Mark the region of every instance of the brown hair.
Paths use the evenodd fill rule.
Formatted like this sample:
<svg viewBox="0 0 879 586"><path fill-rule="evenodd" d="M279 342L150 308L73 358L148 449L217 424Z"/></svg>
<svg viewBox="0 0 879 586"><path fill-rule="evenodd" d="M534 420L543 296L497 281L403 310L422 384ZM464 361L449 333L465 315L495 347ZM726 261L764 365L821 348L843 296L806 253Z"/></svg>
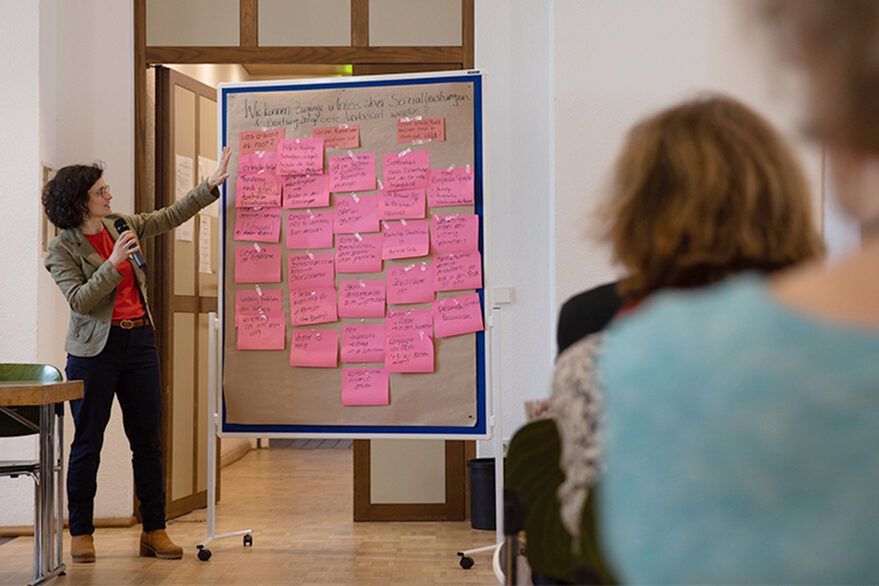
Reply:
<svg viewBox="0 0 879 586"><path fill-rule="evenodd" d="M810 132L821 139L852 146L868 152L879 152L879 28L879 4L874 0L766 0L760 4L772 28L772 38L778 42L785 54L802 64L810 79Z"/></svg>
<svg viewBox="0 0 879 586"><path fill-rule="evenodd" d="M620 281L620 293L638 298L665 287L697 287L715 282L743 270L774 271L819 254L823 249L813 221L807 181L788 145L766 120L739 102L726 97L714 96L690 101L658 113L633 127L616 165L611 200L602 212L609 223L608 234L616 259L628 269L629 276Z"/></svg>

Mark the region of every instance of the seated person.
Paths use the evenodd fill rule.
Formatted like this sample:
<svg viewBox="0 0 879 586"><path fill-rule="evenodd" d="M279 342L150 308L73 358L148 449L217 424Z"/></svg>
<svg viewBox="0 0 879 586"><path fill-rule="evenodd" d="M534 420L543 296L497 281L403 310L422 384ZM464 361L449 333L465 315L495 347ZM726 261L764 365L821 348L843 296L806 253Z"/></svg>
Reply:
<svg viewBox="0 0 879 586"><path fill-rule="evenodd" d="M616 258L629 273L617 286L625 301L623 311L632 309L646 297L661 289L690 289L716 283L740 271L772 272L814 257L823 249L813 221L807 182L788 145L766 121L743 104L723 96L695 99L654 115L633 128L617 162L612 192L604 213L609 225L607 236ZM562 481L558 489L561 522L572 538L573 556L563 568L548 568L533 558L530 544L528 559L534 570L570 581L584 581L584 576L574 574L574 566L595 563L599 554L593 532L591 509L583 506L588 492L598 479L600 411L601 400L596 383L595 367L604 334L592 334L569 347L556 361L550 406L558 431ZM513 439L507 459L512 476L518 470ZM529 525L526 501L526 531L530 542L546 537L533 534ZM606 567L593 577L606 582ZM517 483L528 492L527 480ZM516 478L511 478L510 487L517 488Z"/></svg>
<svg viewBox="0 0 879 586"><path fill-rule="evenodd" d="M776 583L855 584L879 582L879 455L879 222L879 70L875 48L879 46L879 2L783 0L769 3L778 26L772 38L788 44L791 56L802 61L811 93L809 126L828 147L841 205L862 223L862 249L826 267L817 262L771 278L741 277L703 293L662 295L612 329L599 366L607 412L606 464L600 510L603 542L622 578L632 583L771 584ZM774 214L777 208L752 202L758 215ZM755 176L738 175L738 185L754 184Z"/></svg>

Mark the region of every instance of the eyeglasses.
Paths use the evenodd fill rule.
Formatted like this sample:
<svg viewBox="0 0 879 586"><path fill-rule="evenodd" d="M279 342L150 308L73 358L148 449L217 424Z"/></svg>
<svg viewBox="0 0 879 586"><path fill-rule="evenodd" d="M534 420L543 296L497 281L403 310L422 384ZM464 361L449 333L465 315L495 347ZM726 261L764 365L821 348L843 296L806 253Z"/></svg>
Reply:
<svg viewBox="0 0 879 586"><path fill-rule="evenodd" d="M96 196L105 198L110 195L110 186L106 184L94 192Z"/></svg>

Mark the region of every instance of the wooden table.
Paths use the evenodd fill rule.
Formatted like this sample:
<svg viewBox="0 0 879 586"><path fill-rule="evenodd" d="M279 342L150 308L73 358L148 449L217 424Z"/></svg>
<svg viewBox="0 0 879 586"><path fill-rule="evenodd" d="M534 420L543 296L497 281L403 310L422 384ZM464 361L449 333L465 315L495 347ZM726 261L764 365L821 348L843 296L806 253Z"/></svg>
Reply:
<svg viewBox="0 0 879 586"><path fill-rule="evenodd" d="M34 581L30 584L38 584L63 573L65 569L62 559L63 490L63 416L54 408L58 403L82 397L84 390L83 381L45 382L0 382L0 411L5 406L40 406L39 443L39 482L35 499L34 543ZM53 547L53 532L56 539ZM56 416L58 422L56 435Z"/></svg>

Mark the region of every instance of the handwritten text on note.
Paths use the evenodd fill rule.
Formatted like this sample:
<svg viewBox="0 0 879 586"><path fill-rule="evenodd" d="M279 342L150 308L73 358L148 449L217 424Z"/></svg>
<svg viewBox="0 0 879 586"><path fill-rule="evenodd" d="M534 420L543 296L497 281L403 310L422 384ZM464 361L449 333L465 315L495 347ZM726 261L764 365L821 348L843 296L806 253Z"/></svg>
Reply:
<svg viewBox="0 0 879 586"><path fill-rule="evenodd" d="M312 129L312 136L324 138L324 149L332 149L347 148L351 149L360 147L359 136L359 125L342 125L344 126L322 127L316 127Z"/></svg>
<svg viewBox="0 0 879 586"><path fill-rule="evenodd" d="M413 373L425 373L434 372L434 348L433 339L422 332L401 334L392 334L387 337L386 348L386 357L385 362L388 372Z"/></svg>
<svg viewBox="0 0 879 586"><path fill-rule="evenodd" d="M382 158L384 185L385 189L394 190L422 188L427 187L430 170L430 151L425 150L385 154Z"/></svg>
<svg viewBox="0 0 879 586"><path fill-rule="evenodd" d="M397 143L403 143L441 141L445 141L444 130L444 118L427 118L425 119L400 119L397 123Z"/></svg>
<svg viewBox="0 0 879 586"><path fill-rule="evenodd" d="M279 141L284 138L285 130L281 128L269 130L245 131L239 132L239 154L248 154L257 152L276 151Z"/></svg>
<svg viewBox="0 0 879 586"><path fill-rule="evenodd" d="M253 175L245 175L239 174L237 178L235 203L237 207L280 207L281 201L281 185L276 175L270 172L261 172Z"/></svg>
<svg viewBox="0 0 879 586"><path fill-rule="evenodd" d="M331 248L333 244L333 233L332 229L333 215L331 210L324 211L304 212L290 212L287 217L287 249L295 249Z"/></svg>
<svg viewBox="0 0 879 586"><path fill-rule="evenodd" d="M379 214L381 219L386 220L409 219L420 219L425 217L425 189L421 188L417 189L401 190L396 191L380 190L380 197Z"/></svg>
<svg viewBox="0 0 879 586"><path fill-rule="evenodd" d="M315 252L317 253L293 254L288 255L288 285L290 289L312 289L331 288L335 286L334 254L330 252Z"/></svg>
<svg viewBox="0 0 879 586"><path fill-rule="evenodd" d="M334 208L334 233L354 233L375 232L379 231L379 221L378 212L379 196L375 195L363 196L357 194L350 196L334 196L333 200Z"/></svg>
<svg viewBox="0 0 879 586"><path fill-rule="evenodd" d="M373 281L353 280L351 281L340 281L339 286L339 304L338 313L340 317L380 318L385 316L385 301L386 285L385 281Z"/></svg>
<svg viewBox="0 0 879 586"><path fill-rule="evenodd" d="M460 167L448 169L432 169L430 173L429 182L427 189L428 206L433 207L441 206L464 205L474 204L474 176L471 167Z"/></svg>
<svg viewBox="0 0 879 586"><path fill-rule="evenodd" d="M327 175L318 174L316 175L309 175L287 176L283 177L283 207L297 209L313 207L323 207L328 206L330 201Z"/></svg>
<svg viewBox="0 0 879 586"><path fill-rule="evenodd" d="M235 265L235 283L268 283L281 281L281 245L269 246L241 246L235 249L236 258Z"/></svg>
<svg viewBox="0 0 879 586"><path fill-rule="evenodd" d="M382 271L382 264L381 251L383 239L382 234L355 234L353 235L337 235L336 240L336 272L341 273L374 273Z"/></svg>
<svg viewBox="0 0 879 586"><path fill-rule="evenodd" d="M338 366L338 330L309 329L307 330L293 330L291 340L290 366L334 368Z"/></svg>
<svg viewBox="0 0 879 586"><path fill-rule="evenodd" d="M351 363L364 363L385 362L385 324L360 324L358 325L343 325L341 336L341 361Z"/></svg>
<svg viewBox="0 0 879 586"><path fill-rule="evenodd" d="M342 368L342 405L350 406L389 405L389 379L387 370L383 368Z"/></svg>
<svg viewBox="0 0 879 586"><path fill-rule="evenodd" d="M324 142L322 138L297 138L280 140L278 147L278 158L277 174L282 175L296 175L319 174L323 172L323 146Z"/></svg>
<svg viewBox="0 0 879 586"><path fill-rule="evenodd" d="M476 293L442 299L433 302L434 316L434 325L437 337L445 337L480 331L483 330L482 310L479 297Z"/></svg>
<svg viewBox="0 0 879 586"><path fill-rule="evenodd" d="M409 265L405 266L389 267L387 271L387 303L392 304L432 302L434 298L434 265Z"/></svg>
<svg viewBox="0 0 879 586"><path fill-rule="evenodd" d="M269 242L278 243L280 236L280 232L282 209L275 207L249 208L237 207L236 212L234 240Z"/></svg>
<svg viewBox="0 0 879 586"><path fill-rule="evenodd" d="M445 253L461 253L478 251L479 219L475 214L469 215L432 215L431 241L434 252Z"/></svg>
<svg viewBox="0 0 879 586"><path fill-rule="evenodd" d="M290 303L291 326L333 322L337 321L336 300L336 292L333 287L310 290L291 290L289 295Z"/></svg>
<svg viewBox="0 0 879 586"><path fill-rule="evenodd" d="M362 153L329 157L330 191L335 192L358 191L370 191L376 189L376 174L375 153Z"/></svg>

